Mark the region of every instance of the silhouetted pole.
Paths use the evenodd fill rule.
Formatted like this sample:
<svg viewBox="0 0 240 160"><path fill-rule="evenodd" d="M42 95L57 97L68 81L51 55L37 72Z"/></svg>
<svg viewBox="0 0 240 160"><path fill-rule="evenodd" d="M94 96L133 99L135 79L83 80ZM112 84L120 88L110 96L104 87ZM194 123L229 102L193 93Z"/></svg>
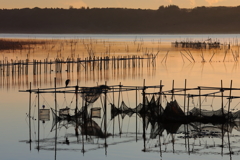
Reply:
<svg viewBox="0 0 240 160"><path fill-rule="evenodd" d="M137 104L138 106L137 102L138 104L137 99L137 92L138 88L136 86L136 143L137 141L137 114L138 116L137 109Z"/></svg>
<svg viewBox="0 0 240 160"><path fill-rule="evenodd" d="M159 133L159 143L160 153L160 157L162 157L162 153L161 144L161 138L160 137L161 135Z"/></svg>
<svg viewBox="0 0 240 160"><path fill-rule="evenodd" d="M119 90L118 103L118 110L120 106L120 100L121 86L121 81L119 85ZM118 115L119 128L120 138L121 136L122 131L121 133L120 123L120 117L118 113Z"/></svg>
<svg viewBox="0 0 240 160"><path fill-rule="evenodd" d="M187 116L189 112L189 99L190 95L188 93L188 98L187 111ZM190 150L189 146L190 148L189 143L189 138L188 136L188 140L187 143L188 141L187 147L188 145L188 152L190 156ZM187 133L186 131L185 136L186 138L186 132L187 134L189 130L188 129L188 123L187 125Z"/></svg>
<svg viewBox="0 0 240 160"><path fill-rule="evenodd" d="M189 139L189 135L187 138L188 142L187 140L188 144L187 143L188 146L188 152L190 156L190 148ZM188 123L187 126L187 133L189 133ZM185 136L186 136L186 135L185 134Z"/></svg>
<svg viewBox="0 0 240 160"><path fill-rule="evenodd" d="M52 60L50 58L50 75L52 71Z"/></svg>
<svg viewBox="0 0 240 160"><path fill-rule="evenodd" d="M188 93L188 98L187 111L187 116L189 113L189 99L190 95Z"/></svg>
<svg viewBox="0 0 240 160"><path fill-rule="evenodd" d="M223 83L221 79L221 105L222 115L224 119L224 110L223 99L224 93L223 95L224 90L223 87Z"/></svg>
<svg viewBox="0 0 240 160"><path fill-rule="evenodd" d="M30 149L31 151L31 141L32 143L31 136L31 92L32 94L31 87L31 81L30 83L29 96L29 137Z"/></svg>
<svg viewBox="0 0 240 160"><path fill-rule="evenodd" d="M88 134L88 124L87 120L88 122L87 117L87 105L88 107L87 102L87 97L85 100L85 106L83 112L84 112L83 116L84 114L84 127L86 140L87 140Z"/></svg>
<svg viewBox="0 0 240 160"><path fill-rule="evenodd" d="M173 79L172 86L172 97L171 98L173 102L174 92L174 81Z"/></svg>
<svg viewBox="0 0 240 160"><path fill-rule="evenodd" d="M82 133L82 148L83 156L85 152L84 145L84 136ZM85 93L82 97L82 108L84 105L84 103L85 99L84 101L85 97L84 98ZM75 133L78 138L78 129L76 124ZM82 113L82 121L84 122L83 110ZM75 111L76 111L76 110L75 109ZM76 115L76 114L75 113L75 115Z"/></svg>
<svg viewBox="0 0 240 160"><path fill-rule="evenodd" d="M222 142L221 149L221 156L223 156L223 151L224 145L223 147L224 143L224 123L222 123L221 128L221 134L222 132L221 137Z"/></svg>
<svg viewBox="0 0 240 160"><path fill-rule="evenodd" d="M185 110L186 106L186 92L187 80L185 79L184 93L184 114L186 110L186 108Z"/></svg>
<svg viewBox="0 0 240 160"><path fill-rule="evenodd" d="M202 88L198 87L199 91L199 103L200 115L201 117L201 89Z"/></svg>
<svg viewBox="0 0 240 160"><path fill-rule="evenodd" d="M56 116L55 114L57 120L57 101L56 88L56 76L54 79L54 85L55 95L54 93L55 97L55 108ZM56 153L57 149L57 126L58 122L56 121L55 137L55 158L56 160L56 155L57 151Z"/></svg>
<svg viewBox="0 0 240 160"><path fill-rule="evenodd" d="M158 104L159 110L160 115L159 118L160 120L160 117L162 114L162 109L161 111L162 107L161 109L162 104L161 106L162 94L162 80L160 80L160 87L159 96L159 100Z"/></svg>
<svg viewBox="0 0 240 160"><path fill-rule="evenodd" d="M105 114L104 119L104 123L105 137L105 148L106 149L107 146L107 140L106 142L107 136L107 90L105 87L104 96L105 94L104 103L104 110ZM105 82L105 86L107 86L107 82ZM105 154L108 152L105 150Z"/></svg>
<svg viewBox="0 0 240 160"><path fill-rule="evenodd" d="M75 135L78 136L79 135L78 130L78 124L79 126L78 121L78 116L77 118L78 114L77 115L78 111L78 91L79 87L78 84L78 80L77 82L77 86L76 84L75 89L76 101L75 114L76 126L75 131ZM85 110L85 109L81 112L84 112L82 114L84 125L86 122L84 116L85 118L85 112L84 114ZM84 95L83 97L83 103L84 101Z"/></svg>
<svg viewBox="0 0 240 160"><path fill-rule="evenodd" d="M160 85L159 100L158 104L159 110L159 116L158 123L158 127L160 127L160 122L162 114L162 110L160 109L162 109L161 105L162 107L161 103L162 105L161 101L162 95L162 80L160 80ZM159 135L159 143L160 153L160 157L162 157L161 141L160 135L161 137L160 133L158 133Z"/></svg>
<svg viewBox="0 0 240 160"><path fill-rule="evenodd" d="M228 110L228 120L230 117L230 105L231 101L232 97L231 99L232 87L232 81L231 79L230 86L230 90L229 97Z"/></svg>
<svg viewBox="0 0 240 160"><path fill-rule="evenodd" d="M173 153L175 153L175 149L174 146L175 142L174 144L175 140L173 134L171 132L172 141Z"/></svg>
<svg viewBox="0 0 240 160"><path fill-rule="evenodd" d="M146 139L145 135L146 137L145 132L145 124L146 126L145 121L145 88L146 90L145 85L145 80L144 78L143 85L142 93L143 95L143 112L144 110L143 117L143 133L144 147L144 152L146 149L146 145L145 140Z"/></svg>
<svg viewBox="0 0 240 160"><path fill-rule="evenodd" d="M39 150L39 146L40 132L40 123L39 125L40 119L39 121L40 115L40 111L39 113L40 107L40 106L39 102L40 104L39 100L40 102L39 97L39 87L38 89L38 93L37 91L38 95L38 152Z"/></svg>
<svg viewBox="0 0 240 160"><path fill-rule="evenodd" d="M113 138L114 136L114 131L115 121L115 117L113 117ZM113 91L113 107L115 107L114 94L114 87L112 87Z"/></svg>
<svg viewBox="0 0 240 160"><path fill-rule="evenodd" d="M231 150L230 135L229 134L229 124L227 124L227 130L228 128L227 133L228 140L229 152L230 160L232 160L232 156L233 152Z"/></svg>

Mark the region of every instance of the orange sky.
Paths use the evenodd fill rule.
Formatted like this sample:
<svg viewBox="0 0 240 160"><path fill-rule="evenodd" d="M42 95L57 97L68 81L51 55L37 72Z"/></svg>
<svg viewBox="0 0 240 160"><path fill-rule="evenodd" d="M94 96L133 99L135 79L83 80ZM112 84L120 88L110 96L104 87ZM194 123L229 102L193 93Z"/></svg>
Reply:
<svg viewBox="0 0 240 160"><path fill-rule="evenodd" d="M127 8L132 8L153 9L157 9L159 6L164 5L164 6L172 4L177 5L181 8L192 8L198 6L236 6L240 5L240 0L40 0L42 1L36 0L0 0L1 8L6 8L10 9L13 8L27 8L25 7L31 8L38 7L43 8L47 7L48 8L52 7L55 8L69 8L69 6L73 6L75 8L81 8L82 6L87 7L87 6L91 8L95 7L102 8L108 7Z"/></svg>

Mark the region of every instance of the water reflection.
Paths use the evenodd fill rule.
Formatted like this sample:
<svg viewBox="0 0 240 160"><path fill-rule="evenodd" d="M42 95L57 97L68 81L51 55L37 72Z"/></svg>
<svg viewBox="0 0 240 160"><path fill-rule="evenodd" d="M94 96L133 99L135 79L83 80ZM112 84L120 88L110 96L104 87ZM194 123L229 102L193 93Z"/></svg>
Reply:
<svg viewBox="0 0 240 160"><path fill-rule="evenodd" d="M149 56L140 57L138 56L131 56L127 57L113 57L110 59L106 57L99 59L97 56L97 59L89 60L88 59L82 60L78 59L77 61L71 60L65 61L61 60L57 60L54 62L41 62L34 61L31 65L27 62L22 62L18 64L14 63L3 62L0 66L1 75L0 82L0 86L7 89L14 88L25 88L29 85L29 81L33 82L33 86L45 86L49 84L52 85L54 77L58 78L57 79L57 84L61 85L65 79L65 77L74 81L79 80L87 82L89 81L96 82L107 80L107 81L111 80L132 79L137 79L142 78L145 71L147 70L147 76L150 77L154 76L156 71L156 60ZM66 68L66 70L63 69Z"/></svg>
<svg viewBox="0 0 240 160"><path fill-rule="evenodd" d="M72 82L76 82L78 79L82 82L92 82L92 83L105 81L119 81L124 80L135 79L137 80L142 79L145 77L159 77L160 73L163 76L172 76L173 73L181 73L190 77L190 76L196 72L202 77L210 72L223 72L229 74L235 74L237 77L238 67L238 63L182 63L159 63L159 57L152 62L152 59L135 59L134 61L130 60L119 60L117 64L113 61L109 61L105 62L104 68L101 68L101 64L94 62L89 62L85 64L80 63L76 62L67 64L63 62L61 64L61 71L58 70L59 64L55 63L49 64L44 64L39 63L34 65L28 65L28 71L21 71L23 67L16 66L12 65L0 65L1 70L0 75L0 87L3 89L17 89L26 88L29 86L29 82L32 82L32 85L36 87L47 86L53 86L54 77L58 78L57 79L57 85L62 85L66 79L71 79ZM15 70L12 68L17 68L20 70ZM33 72L37 67L37 71ZM175 65L178 68L174 68ZM72 70L68 70L69 67ZM53 68L50 70L48 69Z"/></svg>
<svg viewBox="0 0 240 160"><path fill-rule="evenodd" d="M31 89L24 91L30 93L29 99L30 103L29 108L31 108L31 93L38 94L35 98L38 112L42 113L42 117L37 118L38 127L37 132L38 137L33 142L37 145L36 150L48 150L58 152L64 150L72 151L91 152L105 147L105 153L107 156L107 149L113 145L124 143L143 141L142 152L159 152L161 157L166 153L185 153L197 155L205 154L214 155L229 156L231 160L233 155L240 155L238 143L239 127L240 111L236 111L236 106L232 107L233 100L239 99L238 93L232 94L232 90L240 92L240 88L234 88L230 84L230 88L224 87L212 87L200 86L193 88L187 88L185 83L185 88L178 88L174 87L174 80L171 90L163 90L163 84L157 85L145 86L145 82L142 86L133 86L115 85L111 86L105 85L90 87L71 86L57 87L55 78L55 88ZM52 114L52 125L48 131L55 132L55 136L48 138L40 138L40 127L44 128L49 115L50 109L46 109L44 104L40 110L40 95L48 94L50 93L55 95L55 109L51 108ZM74 96L75 107L64 107L57 110L57 94L70 94ZM212 99L217 98L221 99L217 103L222 102L217 109L204 109L205 105L215 105L213 101L206 102L207 97ZM131 104L135 104L135 108L128 107L127 102L123 100L123 94L126 94L131 91ZM29 112L28 116L29 120L29 133L31 130L31 123L36 123L36 118ZM131 119L136 119L135 123L130 124L124 120L127 116ZM196 106L189 103L191 98L193 104L194 98L200 103ZM131 125L131 131L125 129L124 125ZM95 107L93 106L100 101L101 107ZM31 133L29 135L30 151L31 149ZM111 110L108 109L107 105L111 105ZM111 133L108 127L113 127ZM139 90L142 98L139 99ZM202 102L201 97L205 97ZM46 129L41 134L45 134ZM66 133L61 133L64 129ZM182 101L183 98L183 106L181 105Z"/></svg>
<svg viewBox="0 0 240 160"><path fill-rule="evenodd" d="M235 86L239 86L238 62L239 48L237 43L236 47L227 37L227 44L231 43L231 49L225 48L203 49L177 48L171 47L171 42L177 40L181 41L187 38L170 35L168 39L152 40L140 39L134 36L132 40L123 41L119 40L110 41L105 39L64 39L60 41L50 40L46 43L26 47L26 49L1 51L2 59L0 67L0 87L3 91L2 96L16 89L28 90L27 94L14 93L8 97L1 99L8 105L2 105L4 118L17 111L18 115L12 116L8 126L16 124L20 126L17 135L10 130L4 131L6 135L11 134L18 139L28 139L24 130L28 128L29 132L29 140L24 140L30 147L31 153L27 153L25 157L38 156L40 160L48 153L45 159L49 159L49 154L55 153L55 159L63 159L65 154L71 158L82 153L90 159L96 159L101 155L105 154L111 159L122 159L126 155L127 159L135 155L139 159L145 159L151 156L155 158L168 159L176 153L182 160L186 154L195 155L188 157L192 158L196 155L210 155L211 159L221 155L226 159L239 154L238 147L239 124L233 117L238 117L239 110L238 99L239 93L238 88L229 87L229 82L232 78ZM106 93L96 91L99 95L94 103L86 101L86 96L95 99L92 94L86 94L86 92L91 93L106 81L111 89ZM29 128L17 121L23 117L24 112L28 112L26 118ZM211 91L202 86L218 86ZM205 34L203 38L195 35L198 40L209 38ZM188 80L188 85L183 87L184 78ZM67 79L71 79L68 86L64 86ZM146 87L142 85L142 80L146 78ZM24 151L26 145L19 142ZM165 108L175 108L176 113L171 110ZM10 146L19 151L20 147ZM219 82L223 79L222 88ZM115 148L119 156L115 156ZM35 154L37 150L42 154ZM27 95L29 94L29 107ZM96 157L88 157L93 154ZM50 111L50 122L48 117ZM219 115L214 117L213 113ZM175 84L171 81L175 79ZM233 113L228 115L229 111ZM3 127L7 128L5 123Z"/></svg>
<svg viewBox="0 0 240 160"><path fill-rule="evenodd" d="M189 69L188 76L194 72L198 72L198 67L202 69L201 74L207 73L203 68L209 69L212 67L213 72L221 70L224 65L226 70L238 71L237 67L239 55L239 45L235 42L230 41L226 44L231 44L231 48L227 47L214 47L213 49L179 48L172 47L170 42L156 40L147 41L135 37L132 41L111 41L107 39L66 39L58 40L56 39L48 40L29 39L21 42L28 45L18 50L16 48L2 51L2 59L0 63L1 76L0 83L1 88L11 89L9 88L25 88L31 81L33 86L48 86L53 84L54 77L57 77L57 84L60 85L67 79L71 79L72 82L79 80L86 83L89 82L116 81L136 80L148 77L162 79L158 74L166 74L170 76L180 69L184 72ZM216 39L221 44L225 44L226 42ZM229 69L230 65L225 63L230 63L234 66ZM173 42L177 39L171 39ZM16 40L20 43L22 40Z"/></svg>

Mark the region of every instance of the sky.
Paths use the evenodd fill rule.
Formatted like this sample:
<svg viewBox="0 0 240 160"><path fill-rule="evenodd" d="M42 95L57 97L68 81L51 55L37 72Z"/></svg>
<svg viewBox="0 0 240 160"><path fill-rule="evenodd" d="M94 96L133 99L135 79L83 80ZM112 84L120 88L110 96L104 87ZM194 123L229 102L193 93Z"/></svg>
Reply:
<svg viewBox="0 0 240 160"><path fill-rule="evenodd" d="M240 0L0 0L0 8L10 9L15 8L32 8L36 7L43 8L68 8L71 6L75 8L87 7L92 8L108 8L106 7L112 8L110 7L119 8L131 8L152 9L158 9L159 6L164 5L164 6L171 5L176 5L180 7L181 8L193 8L199 6L236 6L240 5Z"/></svg>

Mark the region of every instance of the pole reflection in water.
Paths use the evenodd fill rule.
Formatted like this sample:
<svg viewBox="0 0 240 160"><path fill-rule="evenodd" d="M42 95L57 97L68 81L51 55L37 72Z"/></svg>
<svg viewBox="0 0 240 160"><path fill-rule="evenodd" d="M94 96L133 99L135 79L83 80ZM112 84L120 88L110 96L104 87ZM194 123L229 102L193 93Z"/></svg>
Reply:
<svg viewBox="0 0 240 160"><path fill-rule="evenodd" d="M103 154L110 155L107 149L114 148L114 145L123 144L127 147L135 143L142 146L139 151L157 153L162 158L168 154L186 153L190 155L215 155L230 156L239 154L238 146L231 137L239 132L234 128L238 114L236 104L239 97L238 88L212 87L204 87L208 85L213 86L220 77L228 82L229 78L238 79L238 70L236 66L238 57L229 50L215 48L207 50L168 48L157 43L153 43L146 47L146 42L135 42L131 44L124 44L127 50L121 51L122 47L112 49L121 43L113 44L91 40L87 41L83 40L62 41L61 45L50 43L42 45L44 51L41 57L29 47L27 59L24 55L21 61L10 61L6 58L1 61L0 87L7 90L30 87L29 96L33 93L38 94L38 107L44 104L50 109L55 106L52 110L52 127L47 126L48 122L39 126L39 138L31 135L31 127L34 131L34 121L29 123L29 139L34 138L33 143L38 143L37 149L55 151L55 159L62 159L56 155L63 150L72 151L81 151L83 155L87 152L93 152L100 149L104 149ZM140 85L144 79L151 84L158 83L159 79L165 80L165 86L172 89L163 91L162 81L157 86ZM204 85L191 88L187 88L186 79L184 88L177 88L178 80L188 78L188 87L192 85ZM102 109L100 120L92 116L92 109L97 107ZM104 44L104 52L97 50L95 44ZM106 88L107 84L90 87L85 86L94 86L96 82L101 83L107 82L111 90ZM29 108L29 116L36 117L34 109ZM71 79L68 87L63 86L66 79ZM222 97L218 102L204 104L218 98ZM32 86L40 90L32 89L28 82L33 82ZM55 104L51 104L51 100L54 96ZM114 85L118 81L123 81L118 85ZM230 129L225 129L228 123ZM110 126L113 131L109 133ZM67 51L67 46L72 49ZM75 101L77 106L72 106ZM71 86L76 82L77 86ZM44 134L48 131L53 133ZM31 101L28 106L32 106ZM209 140L210 136L213 144ZM83 52L83 54L75 55Z"/></svg>
<svg viewBox="0 0 240 160"><path fill-rule="evenodd" d="M15 88L23 88L28 85L29 81L33 81L33 86L39 86L43 85L45 86L53 83L52 78L56 77L58 85L62 84L63 78L71 79L71 81L75 81L78 79L86 82L91 81L95 82L97 81L123 79L130 77L134 79L143 77L143 71L145 67L149 70L147 72L150 77L155 75L155 70L156 65L154 65L156 59L153 60L149 57L121 57L109 59L103 58L105 59L89 60L88 59L80 61L81 60L74 61L74 59L65 61L56 59L55 62L49 62L46 60L43 62L32 59L34 60L31 64L28 59L22 62L15 63L9 64L4 62L0 65L2 69L0 70L1 74L0 79L0 87L10 89L10 87ZM25 64L28 71L22 73L22 69ZM115 64L116 62L118 67L110 68L109 66ZM55 66L55 70L51 69L53 64ZM9 70L12 70L12 74L8 74ZM153 61L151 66L149 61ZM145 60L148 64L144 65ZM77 62L77 66L73 65ZM102 63L104 63L104 67L102 67ZM73 77L76 73L77 77ZM17 69L14 68L18 65ZM68 68L65 70L62 68ZM44 72L41 72L43 68ZM33 72L29 72L30 69ZM12 80L10 83L10 78ZM79 67L82 66L82 68Z"/></svg>
<svg viewBox="0 0 240 160"><path fill-rule="evenodd" d="M55 80L55 88L32 89L21 92L29 92L30 100L32 92L38 94L38 113L40 104L40 95L50 94L54 93L55 97L55 109L52 109L53 119L52 130L55 126L54 148L55 154L55 159L57 159L57 152L64 150L82 151L82 153L89 152L105 147L105 155L107 155L107 148L113 145L124 143L134 142L138 143L137 139L143 139L143 152L159 152L160 158L165 153L175 153L202 154L218 154L222 156L229 155L231 160L233 154L240 154L236 146L230 147L236 143L231 140L233 130L240 128L236 120L240 118L239 111L233 112L229 112L220 108L216 110L207 110L200 108L205 106L201 104L198 109L194 106L190 106L190 99L197 98L200 96L216 98L227 98L227 103L234 103L228 99L236 99L240 98L239 96L232 95L232 90L236 91L240 89L232 87L232 82L229 88L218 87L205 87L186 88L186 80L184 88L177 88L172 86L172 90L162 91L163 86L161 80L159 85L146 86L144 81L143 86L129 86L117 85L107 86L107 82L103 85L92 87L68 86L69 87L56 87L56 77ZM116 107L114 103L113 93L121 91L122 96L130 92L135 95L137 90L142 91L142 104L137 104L137 95L136 100L132 99L137 108L129 108L123 100L120 106ZM75 109L67 108L58 109L57 93L71 94L76 96L76 105ZM107 132L108 127L119 115L122 119L119 135L114 133L114 139L107 143L107 137L113 137L113 134ZM124 125L123 121L127 114L130 118L134 115L140 119L136 118L136 131L132 130L130 134L128 131L121 131ZM39 123L40 119L38 117L38 131L37 150L51 150L51 144L47 142L52 139L40 139L40 127ZM187 98L187 114L183 111L177 101L179 96L181 100L183 96ZM102 104L103 113L101 122L94 120L94 115L99 115L101 110L93 107L95 103ZM57 132L63 129L75 131L63 136L59 136ZM138 120L142 122L142 133L137 130ZM107 111L107 101L111 102L111 110ZM107 122L107 114L111 114L111 121ZM78 130L82 136L81 142L78 139ZM78 96L82 96L82 102L78 101ZM229 93L229 96L223 96L223 92ZM213 139L213 144L210 144L209 138ZM172 144L172 149L168 148L168 144ZM162 152L162 144L166 148ZM154 89L157 89L161 92L154 92ZM130 136L123 136L123 134L127 134ZM82 107L77 107L82 103ZM75 113L71 114L71 109ZM74 136L78 140L73 140ZM223 143L226 139L228 143ZM228 147L228 152L224 152ZM169 97L170 102L166 101ZM201 93L199 92L199 88L201 88ZM200 143L197 145L197 139ZM229 108L230 104L226 104ZM185 149L181 147L185 145ZM164 97L162 101L162 94Z"/></svg>

